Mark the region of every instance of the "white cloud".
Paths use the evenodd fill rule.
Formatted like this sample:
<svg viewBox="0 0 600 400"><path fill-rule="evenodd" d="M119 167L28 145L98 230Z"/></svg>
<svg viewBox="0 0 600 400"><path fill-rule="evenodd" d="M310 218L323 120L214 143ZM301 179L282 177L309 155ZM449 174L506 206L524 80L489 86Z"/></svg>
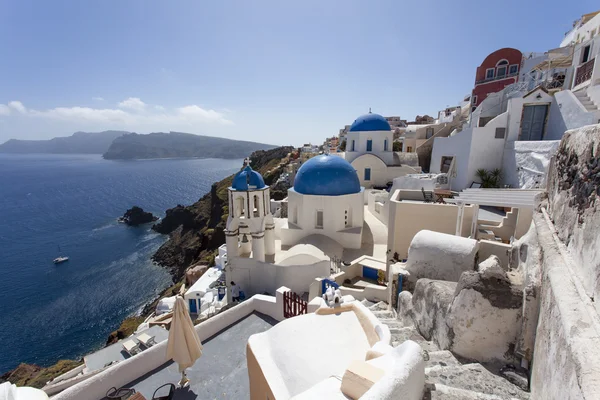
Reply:
<svg viewBox="0 0 600 400"><path fill-rule="evenodd" d="M206 110L196 105L191 105L183 107L176 109L179 115L192 120L204 120L222 123L223 124L232 124L232 121L225 118L224 114L218 112L214 110Z"/></svg>
<svg viewBox="0 0 600 400"><path fill-rule="evenodd" d="M97 101L104 101L104 98L102 97L92 97L92 100Z"/></svg>
<svg viewBox="0 0 600 400"><path fill-rule="evenodd" d="M136 111L142 111L146 108L146 104L139 98L135 97L131 97L123 101L118 104L119 108L121 108L130 109Z"/></svg>
<svg viewBox="0 0 600 400"><path fill-rule="evenodd" d="M81 121L104 122L115 122L126 123L131 121L131 115L122 110L112 109L97 109L86 107L60 107L43 111L30 110L30 115L38 117L45 117L62 120L72 121L77 120Z"/></svg>
<svg viewBox="0 0 600 400"><path fill-rule="evenodd" d="M195 129L205 125L233 125L232 121L227 118L225 113L216 111L212 109L205 109L197 105L189 105L171 109L158 105L149 106L138 98L130 98L118 104L123 109L115 108L96 108L75 106L71 107L58 107L45 110L28 109L19 101L12 101L7 104L0 104L0 115L10 116L18 113L27 117L49 119L69 122L86 128L90 126L96 129L121 128L135 130L173 130L189 128Z"/></svg>
<svg viewBox="0 0 600 400"><path fill-rule="evenodd" d="M25 114L27 111L23 104L19 101L12 101L8 103L8 107L22 114Z"/></svg>

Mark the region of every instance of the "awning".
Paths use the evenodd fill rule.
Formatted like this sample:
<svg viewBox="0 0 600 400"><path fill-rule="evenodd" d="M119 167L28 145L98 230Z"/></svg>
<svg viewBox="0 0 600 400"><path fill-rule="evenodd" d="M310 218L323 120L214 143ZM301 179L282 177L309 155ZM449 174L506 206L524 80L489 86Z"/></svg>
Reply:
<svg viewBox="0 0 600 400"><path fill-rule="evenodd" d="M542 71L551 69L556 68L566 68L571 67L572 63L573 55L562 55L552 59L548 59L536 65L532 70L537 70Z"/></svg>
<svg viewBox="0 0 600 400"><path fill-rule="evenodd" d="M509 207L522 208L533 208L535 203L535 196L543 191L539 189L473 189L469 188L459 193L459 197L455 197L456 203L462 202L465 204L476 204L482 206Z"/></svg>

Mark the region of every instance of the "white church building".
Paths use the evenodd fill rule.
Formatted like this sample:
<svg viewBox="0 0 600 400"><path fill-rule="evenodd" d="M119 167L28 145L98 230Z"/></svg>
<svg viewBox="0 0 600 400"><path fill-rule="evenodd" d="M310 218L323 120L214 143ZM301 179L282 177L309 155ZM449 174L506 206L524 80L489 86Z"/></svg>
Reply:
<svg viewBox="0 0 600 400"><path fill-rule="evenodd" d="M331 155L321 155L312 158L302 165L298 171L294 182L294 186L288 190L288 217L287 222L281 230L281 246L293 246L301 239L310 235L317 234L327 236L346 248L361 248L361 243L364 218L364 194L355 169L345 160L339 157Z"/></svg>
<svg viewBox="0 0 600 400"><path fill-rule="evenodd" d="M347 136L345 158L357 172L360 185L366 188L384 187L398 177L421 172L416 155L411 153L393 152L393 143L394 135L387 120L379 114L370 112L357 118L350 127Z"/></svg>

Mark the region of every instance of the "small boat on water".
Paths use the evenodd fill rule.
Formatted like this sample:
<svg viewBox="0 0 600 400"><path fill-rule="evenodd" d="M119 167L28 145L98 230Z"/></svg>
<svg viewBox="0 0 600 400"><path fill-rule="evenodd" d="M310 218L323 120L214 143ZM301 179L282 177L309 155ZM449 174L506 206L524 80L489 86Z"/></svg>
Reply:
<svg viewBox="0 0 600 400"><path fill-rule="evenodd" d="M69 260L69 257L67 256L59 256L53 260L54 265L55 264L59 264L65 262ZM60 246L58 246L58 251L59 255L61 253Z"/></svg>

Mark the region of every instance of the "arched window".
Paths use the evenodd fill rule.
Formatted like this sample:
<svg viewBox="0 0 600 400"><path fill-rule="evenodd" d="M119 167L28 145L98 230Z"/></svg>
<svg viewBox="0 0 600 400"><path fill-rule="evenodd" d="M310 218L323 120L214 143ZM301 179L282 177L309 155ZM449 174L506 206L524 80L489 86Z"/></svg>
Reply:
<svg viewBox="0 0 600 400"><path fill-rule="evenodd" d="M237 205L236 207L237 209L235 215L239 217L245 215L244 210L244 198L242 197L238 197L236 200Z"/></svg>
<svg viewBox="0 0 600 400"><path fill-rule="evenodd" d="M355 140L352 140L352 142L351 151L354 152L355 150Z"/></svg>
<svg viewBox="0 0 600 400"><path fill-rule="evenodd" d="M508 61L503 59L496 64L496 77L498 78L502 78L506 76L507 75Z"/></svg>
<svg viewBox="0 0 600 400"><path fill-rule="evenodd" d="M372 140L370 139L368 139L366 143L366 151L371 152L372 150Z"/></svg>
<svg viewBox="0 0 600 400"><path fill-rule="evenodd" d="M388 151L388 141L386 138L384 141L384 151Z"/></svg>
<svg viewBox="0 0 600 400"><path fill-rule="evenodd" d="M254 206L253 215L254 217L258 217L260 216L260 212L259 199L258 195L254 195Z"/></svg>

